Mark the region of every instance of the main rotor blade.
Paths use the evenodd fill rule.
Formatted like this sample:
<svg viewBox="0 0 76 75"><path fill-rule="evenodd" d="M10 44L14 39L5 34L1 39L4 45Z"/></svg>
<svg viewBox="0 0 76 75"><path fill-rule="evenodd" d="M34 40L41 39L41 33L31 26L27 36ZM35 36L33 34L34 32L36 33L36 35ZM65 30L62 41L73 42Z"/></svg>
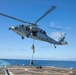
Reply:
<svg viewBox="0 0 76 75"><path fill-rule="evenodd" d="M44 17L50 12L54 9L55 9L56 6L52 6L47 12L38 19L35 23L36 23L42 19Z"/></svg>
<svg viewBox="0 0 76 75"><path fill-rule="evenodd" d="M50 26L51 29L62 30L61 28L51 27Z"/></svg>
<svg viewBox="0 0 76 75"><path fill-rule="evenodd" d="M25 23L32 24L32 23L24 21L14 17L1 13L0 14L1 15L12 19Z"/></svg>

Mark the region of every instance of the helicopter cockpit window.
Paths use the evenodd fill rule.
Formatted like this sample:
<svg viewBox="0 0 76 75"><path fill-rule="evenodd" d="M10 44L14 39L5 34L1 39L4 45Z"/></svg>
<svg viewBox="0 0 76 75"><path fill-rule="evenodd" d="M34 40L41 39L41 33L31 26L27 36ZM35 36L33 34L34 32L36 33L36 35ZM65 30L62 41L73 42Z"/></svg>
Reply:
<svg viewBox="0 0 76 75"><path fill-rule="evenodd" d="M46 34L46 32L42 30L40 31L44 34Z"/></svg>
<svg viewBox="0 0 76 75"><path fill-rule="evenodd" d="M20 28L23 28L24 26L25 25L20 25Z"/></svg>
<svg viewBox="0 0 76 75"><path fill-rule="evenodd" d="M15 28L16 29L18 29L17 25Z"/></svg>

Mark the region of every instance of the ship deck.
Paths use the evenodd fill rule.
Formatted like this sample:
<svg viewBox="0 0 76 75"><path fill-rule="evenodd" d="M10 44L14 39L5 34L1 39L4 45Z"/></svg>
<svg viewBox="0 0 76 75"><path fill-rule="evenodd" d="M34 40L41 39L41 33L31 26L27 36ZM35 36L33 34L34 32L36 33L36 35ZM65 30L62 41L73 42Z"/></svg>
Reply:
<svg viewBox="0 0 76 75"><path fill-rule="evenodd" d="M41 66L38 66L38 67L30 67L30 66L7 66L7 67L5 67L5 71L4 72L5 72L5 75L76 75L76 69L72 69L72 68L59 68L59 67L41 67ZM2 75L1 73L0 75ZM4 69L3 69L4 70ZM3 74L4 75L4 74Z"/></svg>

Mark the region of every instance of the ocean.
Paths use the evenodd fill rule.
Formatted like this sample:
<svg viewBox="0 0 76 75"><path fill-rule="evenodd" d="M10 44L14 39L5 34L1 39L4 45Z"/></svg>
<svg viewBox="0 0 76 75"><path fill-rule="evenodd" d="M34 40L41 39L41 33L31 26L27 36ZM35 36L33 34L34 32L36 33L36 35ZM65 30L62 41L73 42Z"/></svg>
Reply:
<svg viewBox="0 0 76 75"><path fill-rule="evenodd" d="M33 60L34 64L32 65L37 66L53 66L57 67L70 68L75 68L76 70L76 61L65 61L51 60ZM18 65L22 66L24 64L27 66L31 65L30 64L30 60L26 60L14 59L0 59L0 67L5 66Z"/></svg>

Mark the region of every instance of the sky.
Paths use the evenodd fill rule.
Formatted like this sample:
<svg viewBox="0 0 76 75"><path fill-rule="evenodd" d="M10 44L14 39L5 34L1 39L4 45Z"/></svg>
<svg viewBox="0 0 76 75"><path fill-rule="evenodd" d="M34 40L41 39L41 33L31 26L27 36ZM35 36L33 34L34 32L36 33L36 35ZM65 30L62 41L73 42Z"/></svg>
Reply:
<svg viewBox="0 0 76 75"><path fill-rule="evenodd" d="M76 61L76 0L0 0L0 13L3 13L20 19L29 22L34 22L45 13L48 9L54 5L56 6L56 8L42 19L37 23L40 28L46 31L47 35L56 40L61 36L60 33L65 34L65 38L66 36L65 41L69 42L68 43L68 45L57 46L56 50L53 45L49 43L41 41L35 40L34 44L35 46L35 50L34 59L37 60L72 60ZM26 37L24 38L26 39L22 40L20 35L18 35L12 31L10 30L9 32L8 28L12 26L17 26L15 25L24 24L18 21L14 20L13 20L3 16L0 16L0 58L11 59L31 59L32 55L32 52L31 47L33 43L33 39L27 38ZM61 30L56 30L49 28L50 26L55 27L63 29Z"/></svg>

